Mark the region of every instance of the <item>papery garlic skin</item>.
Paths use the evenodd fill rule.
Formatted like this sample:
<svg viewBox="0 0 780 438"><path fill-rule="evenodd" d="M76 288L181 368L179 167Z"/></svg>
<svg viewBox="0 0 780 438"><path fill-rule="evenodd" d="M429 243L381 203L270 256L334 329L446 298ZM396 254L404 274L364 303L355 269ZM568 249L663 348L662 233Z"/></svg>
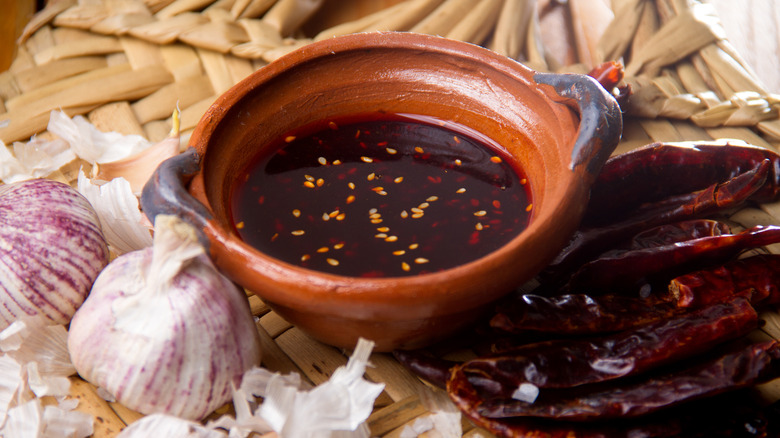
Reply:
<svg viewBox="0 0 780 438"><path fill-rule="evenodd" d="M201 248L198 256L184 255L190 258L161 290L150 278L154 268L153 253L158 244L155 240L155 246L122 255L110 263L97 279L90 295L73 318L69 331L68 346L72 362L82 378L112 394L119 403L144 414L162 413L193 420L200 420L231 400L233 387L239 385L244 372L260 363L259 337L245 294L218 272ZM170 251L186 251L185 244Z"/></svg>
<svg viewBox="0 0 780 438"><path fill-rule="evenodd" d="M0 186L0 330L23 317L40 315L57 324L66 324L84 300L97 276L109 261L109 251L96 214L90 203L75 189L63 183L45 179L34 179Z"/></svg>

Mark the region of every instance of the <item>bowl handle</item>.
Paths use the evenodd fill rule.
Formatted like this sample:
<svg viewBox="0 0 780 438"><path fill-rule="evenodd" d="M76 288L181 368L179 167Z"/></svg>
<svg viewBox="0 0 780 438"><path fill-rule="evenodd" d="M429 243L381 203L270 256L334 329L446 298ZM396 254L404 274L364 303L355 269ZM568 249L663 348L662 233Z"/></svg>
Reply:
<svg viewBox="0 0 780 438"><path fill-rule="evenodd" d="M187 182L200 171L201 157L194 147L188 147L185 151L162 162L144 186L141 196L141 206L144 213L153 224L157 214L166 214L178 216L195 227L198 233L199 240L207 250L210 246L209 241L204 231L213 217L208 208L190 194L187 190Z"/></svg>
<svg viewBox="0 0 780 438"><path fill-rule="evenodd" d="M551 85L559 96L576 103L580 114L580 124L578 136L572 150L569 168L573 170L583 165L592 183L603 165L615 149L621 139L623 122L621 110L616 100L600 83L590 76L575 74L536 73L533 78L537 83Z"/></svg>

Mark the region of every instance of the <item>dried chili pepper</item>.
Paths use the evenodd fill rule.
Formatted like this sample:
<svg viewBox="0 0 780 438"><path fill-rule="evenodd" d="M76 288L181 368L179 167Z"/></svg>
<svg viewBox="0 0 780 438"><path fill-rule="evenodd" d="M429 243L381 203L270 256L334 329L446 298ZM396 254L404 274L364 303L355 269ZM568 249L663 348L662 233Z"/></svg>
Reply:
<svg viewBox="0 0 780 438"><path fill-rule="evenodd" d="M583 294L569 294L549 297L532 294L524 294L511 302L504 304L490 320L490 326L501 331L518 334L529 331L569 335L601 334L635 328L676 316L684 311L672 303L658 302L650 298L629 297L612 294L597 296L591 296Z"/></svg>
<svg viewBox="0 0 780 438"><path fill-rule="evenodd" d="M482 416L469 409L470 405L462 399L455 399L461 402L460 407L473 423L499 436L517 438L680 438L745 438L749 437L762 438L777 438L779 416L775 406L765 406L745 391L735 391L663 410L662 412L628 420L611 419L606 421L580 422L553 421L535 418L490 418Z"/></svg>
<svg viewBox="0 0 780 438"><path fill-rule="evenodd" d="M629 84L621 84L624 77L624 68L621 63L614 61L607 61L593 68L588 74L595 79L608 91L615 97L621 107L625 106L631 93L631 88Z"/></svg>
<svg viewBox="0 0 780 438"><path fill-rule="evenodd" d="M754 168L766 160L770 160L770 170L766 185L752 195L751 199L757 202L767 202L778 199L780 195L780 155L770 150L756 146L712 143L655 143L613 157L606 162L591 190L591 197L583 223L587 226L602 225L623 217L644 203L654 203L673 196L694 192L731 179Z"/></svg>
<svg viewBox="0 0 780 438"><path fill-rule="evenodd" d="M693 239L710 236L717 236L727 234L731 234L731 228L726 224L717 220L707 219L695 219L676 223L666 224L651 228L634 236L629 244L627 249L640 249L657 247Z"/></svg>
<svg viewBox="0 0 780 438"><path fill-rule="evenodd" d="M754 168L722 184L714 184L685 198L678 204L661 203L661 208L648 208L633 216L607 226L594 228L582 228L576 232L568 244L540 274L540 279L549 283L558 283L575 269L605 251L616 246L641 232L653 227L695 218L702 218L723 210L741 205L757 191L763 187L769 174L771 163L767 159Z"/></svg>
<svg viewBox="0 0 780 438"><path fill-rule="evenodd" d="M654 248L641 249L600 257L581 266L572 276L565 290L607 291L630 288L655 275L675 276L694 269L713 264L724 263L748 249L764 246L780 242L780 226L756 226L736 234L706 237Z"/></svg>
<svg viewBox="0 0 780 438"><path fill-rule="evenodd" d="M780 377L780 342L773 340L731 350L715 356L705 358L682 370L648 375L644 378L626 383L614 381L607 385L595 385L573 389L543 391L532 403L509 399L481 399L460 367L454 367L452 378L448 382L448 391L459 407L485 417L496 418L526 417L564 419L571 421L584 421L634 417L650 414L689 401L704 398L765 382Z"/></svg>
<svg viewBox="0 0 780 438"><path fill-rule="evenodd" d="M458 363L441 359L423 354L419 351L395 350L392 355L404 366L414 374L424 379L435 386L443 389L446 388L446 381L450 376L451 368Z"/></svg>
<svg viewBox="0 0 780 438"><path fill-rule="evenodd" d="M757 327L758 319L756 312L744 298L731 302L718 304L639 328L597 338L555 340L520 346L495 357L484 357L467 361L454 367L459 375L467 379L478 391L486 403L490 400L511 400L519 389L535 390L539 388L565 388L612 380L646 371L666 363L699 354L717 345L745 334Z"/></svg>
<svg viewBox="0 0 780 438"><path fill-rule="evenodd" d="M761 255L735 260L718 267L689 273L673 279L669 285L669 289L678 306L683 307L705 306L715 302L726 300L739 295L747 296L754 306L774 304L780 303L780 255Z"/></svg>

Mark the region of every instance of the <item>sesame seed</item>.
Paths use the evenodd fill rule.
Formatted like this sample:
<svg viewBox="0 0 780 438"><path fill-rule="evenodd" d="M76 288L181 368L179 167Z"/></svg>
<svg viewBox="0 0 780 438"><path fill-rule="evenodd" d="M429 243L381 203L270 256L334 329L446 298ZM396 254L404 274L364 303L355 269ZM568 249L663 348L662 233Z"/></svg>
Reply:
<svg viewBox="0 0 780 438"><path fill-rule="evenodd" d="M430 206L431 205L427 202L424 202L420 204L419 203L418 208L423 209L424 209Z"/></svg>
<svg viewBox="0 0 780 438"><path fill-rule="evenodd" d="M305 262L305 261L309 260L311 256L309 254L305 254L301 256L301 261Z"/></svg>
<svg viewBox="0 0 780 438"><path fill-rule="evenodd" d="M301 213L302 212L298 209L294 209L293 211L292 209L292 215L297 218L298 217L300 217Z"/></svg>
<svg viewBox="0 0 780 438"><path fill-rule="evenodd" d="M300 236L305 234L305 231L303 230L295 230L290 233L295 236Z"/></svg>
<svg viewBox="0 0 780 438"><path fill-rule="evenodd" d="M272 242L276 240L277 239L279 235L278 233L274 233L271 237L271 239L270 239Z"/></svg>
<svg viewBox="0 0 780 438"><path fill-rule="evenodd" d="M336 220L341 221L345 219L346 215L345 213L340 213L340 214L336 216Z"/></svg>
<svg viewBox="0 0 780 438"><path fill-rule="evenodd" d="M402 218L406 218L410 215L409 214L406 210L403 210L400 214L400 215Z"/></svg>
<svg viewBox="0 0 780 438"><path fill-rule="evenodd" d="M328 221L330 219L330 215L327 213L323 213L322 218L323 221Z"/></svg>
<svg viewBox="0 0 780 438"><path fill-rule="evenodd" d="M454 139L455 143L460 143L460 141L458 137L457 136L453 136L453 141Z"/></svg>
<svg viewBox="0 0 780 438"><path fill-rule="evenodd" d="M424 213L424 212L421 208L417 207L412 207L411 210L413 213L420 214Z"/></svg>
<svg viewBox="0 0 780 438"><path fill-rule="evenodd" d="M484 210L479 210L481 211L474 212L474 216L476 216L481 217L486 215L488 213Z"/></svg>
<svg viewBox="0 0 780 438"><path fill-rule="evenodd" d="M404 250L397 250L392 253L393 255L398 256L404 255L407 252Z"/></svg>
<svg viewBox="0 0 780 438"><path fill-rule="evenodd" d="M329 128L335 130L339 129L338 128L338 126L335 122L331 121L328 124Z"/></svg>
<svg viewBox="0 0 780 438"><path fill-rule="evenodd" d="M376 174L372 172L373 173L371 173L367 176L367 180L370 181L374 180L376 176Z"/></svg>
<svg viewBox="0 0 780 438"><path fill-rule="evenodd" d="M525 210L528 212L530 212L532 209L532 204L529 204L526 208Z"/></svg>
<svg viewBox="0 0 780 438"><path fill-rule="evenodd" d="M387 232L391 229L388 227L380 227L376 229L378 230L376 231L383 232Z"/></svg>
<svg viewBox="0 0 780 438"><path fill-rule="evenodd" d="M420 264L424 264L429 262L429 260L425 258L420 257L415 259L415 263Z"/></svg>
<svg viewBox="0 0 780 438"><path fill-rule="evenodd" d="M328 264L332 265L333 266L337 266L339 265L339 261L335 259L331 258L327 258L326 260Z"/></svg>
<svg viewBox="0 0 780 438"><path fill-rule="evenodd" d="M462 160L460 159L456 159L455 162L455 164L459 166L462 165Z"/></svg>
<svg viewBox="0 0 780 438"><path fill-rule="evenodd" d="M415 219L420 218L422 218L424 215L424 213L415 213L414 215L413 213L411 217Z"/></svg>
<svg viewBox="0 0 780 438"><path fill-rule="evenodd" d="M401 266L403 270L408 272L411 268L409 264L403 261Z"/></svg>
<svg viewBox="0 0 780 438"><path fill-rule="evenodd" d="M316 179L312 176L307 174L305 175L304 176L307 181L312 181L312 182Z"/></svg>
<svg viewBox="0 0 780 438"><path fill-rule="evenodd" d="M348 185L349 188L353 190L355 189L355 184L353 182L349 182Z"/></svg>
<svg viewBox="0 0 780 438"><path fill-rule="evenodd" d="M418 243L415 243L411 244L407 247L411 250L417 249L419 246L419 244Z"/></svg>
<svg viewBox="0 0 780 438"><path fill-rule="evenodd" d="M320 178L316 180L316 183L317 187L322 187L320 186L324 185L324 179Z"/></svg>
<svg viewBox="0 0 780 438"><path fill-rule="evenodd" d="M237 222L236 227L238 229L243 229L245 225L243 221L242 221L238 223Z"/></svg>
<svg viewBox="0 0 780 438"><path fill-rule="evenodd" d="M392 155L397 153L397 150L393 148L389 148L389 147L385 149L388 153Z"/></svg>
<svg viewBox="0 0 780 438"><path fill-rule="evenodd" d="M368 213L371 215L377 213L378 209L376 208L371 208Z"/></svg>
<svg viewBox="0 0 780 438"><path fill-rule="evenodd" d="M355 196L353 195L349 195L346 200L346 203L349 204L355 201Z"/></svg>
<svg viewBox="0 0 780 438"><path fill-rule="evenodd" d="M426 201L430 202L434 202L438 200L438 197L436 196L431 196L427 198Z"/></svg>
<svg viewBox="0 0 780 438"><path fill-rule="evenodd" d="M393 180L396 183L401 183L403 181L403 177L401 176L397 177Z"/></svg>
<svg viewBox="0 0 780 438"><path fill-rule="evenodd" d="M370 157L365 156L361 156L361 160L364 162L368 163L372 163L373 161L374 160Z"/></svg>
<svg viewBox="0 0 780 438"><path fill-rule="evenodd" d="M394 242L398 240L398 237L393 235L385 238L385 241L390 242Z"/></svg>
<svg viewBox="0 0 780 438"><path fill-rule="evenodd" d="M491 162L496 163L501 163L502 161L502 159L500 157L496 156L492 156L490 159Z"/></svg>
<svg viewBox="0 0 780 438"><path fill-rule="evenodd" d="M527 184L527 180L526 178L522 178L521 180L520 178L520 184L523 185Z"/></svg>
<svg viewBox="0 0 780 438"><path fill-rule="evenodd" d="M375 238L384 239L388 237L389 236L385 233L378 233L374 235Z"/></svg>
<svg viewBox="0 0 780 438"><path fill-rule="evenodd" d="M370 223L371 222L373 224L379 224L383 222L384 221L380 218L375 218L377 219L371 219Z"/></svg>
<svg viewBox="0 0 780 438"><path fill-rule="evenodd" d="M318 254L319 253L324 253L329 251L329 248L327 247L321 247L317 249Z"/></svg>
<svg viewBox="0 0 780 438"><path fill-rule="evenodd" d="M457 190L456 193L463 193L467 190L465 188L461 188Z"/></svg>
<svg viewBox="0 0 780 438"><path fill-rule="evenodd" d="M322 165L327 165L327 159L323 157L319 157L318 159L318 163Z"/></svg>
<svg viewBox="0 0 780 438"><path fill-rule="evenodd" d="M484 227L482 223L478 223L475 225L475 229L479 231L483 230Z"/></svg>
<svg viewBox="0 0 780 438"><path fill-rule="evenodd" d="M333 248L337 250L342 248L346 245L345 244L344 242L341 242L334 245Z"/></svg>
<svg viewBox="0 0 780 438"><path fill-rule="evenodd" d="M384 190L384 188L380 186L376 186L378 187L373 187L371 190L375 192L379 192Z"/></svg>
<svg viewBox="0 0 780 438"><path fill-rule="evenodd" d="M418 146L413 149L418 153L423 153L424 151L422 147L421 147Z"/></svg>
<svg viewBox="0 0 780 438"><path fill-rule="evenodd" d="M337 209L329 213L329 215L331 218L336 217L339 215L340 211Z"/></svg>
<svg viewBox="0 0 780 438"><path fill-rule="evenodd" d="M342 164L341 160L340 160L337 159L332 162L333 165L338 165Z"/></svg>
<svg viewBox="0 0 780 438"><path fill-rule="evenodd" d="M377 191L376 193L380 195L384 196L388 194L386 191L382 190L383 191Z"/></svg>
<svg viewBox="0 0 780 438"><path fill-rule="evenodd" d="M369 215L370 220L371 219L376 219L381 218L381 214L379 213L373 213Z"/></svg>
<svg viewBox="0 0 780 438"><path fill-rule="evenodd" d="M293 141L297 138L294 136L290 135L285 138L285 142L288 143L294 142Z"/></svg>
<svg viewBox="0 0 780 438"><path fill-rule="evenodd" d="M309 188L314 188L315 186L316 185L312 182L310 181L306 181L302 184L305 186Z"/></svg>

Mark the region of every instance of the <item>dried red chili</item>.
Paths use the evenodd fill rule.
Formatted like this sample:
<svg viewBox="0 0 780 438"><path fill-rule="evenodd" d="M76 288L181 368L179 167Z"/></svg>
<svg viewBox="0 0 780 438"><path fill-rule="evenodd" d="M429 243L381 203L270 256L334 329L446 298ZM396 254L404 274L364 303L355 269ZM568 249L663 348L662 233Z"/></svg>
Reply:
<svg viewBox="0 0 780 438"><path fill-rule="evenodd" d="M553 421L535 418L487 418L466 409L462 410L473 423L499 436L517 438L631 438L635 437L676 438L734 438L738 437L773 438L779 436L780 430L780 404L766 406L744 391L737 391L699 400L677 407L671 407L655 414L623 421L616 419L603 421L581 422ZM464 404L462 408L469 407Z"/></svg>
<svg viewBox="0 0 780 438"><path fill-rule="evenodd" d="M642 204L656 202L674 196L698 191L715 184L727 181L756 167L765 160L770 160L770 172L766 184L750 198L757 202L769 202L780 197L780 155L771 150L749 145L702 143L655 143L613 157L606 162L591 190L591 198L583 223L590 227L610 223L629 214Z"/></svg>
<svg viewBox="0 0 780 438"><path fill-rule="evenodd" d="M572 276L566 290L611 291L629 288L655 275L674 276L704 266L726 262L746 250L780 242L780 226L757 226L736 234L705 237L654 248L639 249L600 257L581 266Z"/></svg>
<svg viewBox="0 0 780 438"><path fill-rule="evenodd" d="M719 344L746 334L758 326L758 318L756 312L744 298L730 302L714 305L638 328L596 338L555 340L519 346L496 357L477 358L456 366L458 375L469 380L478 390L483 401L511 399L514 393L523 385L530 384L537 388L564 388L611 380L643 372L666 363L701 353Z"/></svg>
<svg viewBox="0 0 780 438"><path fill-rule="evenodd" d="M712 357L706 357L679 371L650 374L641 379L624 382L616 381L606 385L595 385L568 390L542 392L537 399L530 403L511 399L481 399L461 367L456 367L448 384L448 391L460 408L484 417L497 418L526 417L564 419L571 421L584 421L634 417L650 414L688 401L709 397L771 380L780 376L780 344L773 340L731 350Z"/></svg>
<svg viewBox="0 0 780 438"><path fill-rule="evenodd" d="M630 297L611 294L596 296L581 294L569 294L549 297L531 294L524 294L511 302L503 304L490 321L490 326L501 331L518 334L530 331L535 332L574 335L599 334L631 329L642 326L672 317L683 311L672 303L657 302L649 298Z"/></svg>
<svg viewBox="0 0 780 438"><path fill-rule="evenodd" d="M633 236L650 228L666 224L697 218L706 217L723 210L741 205L764 186L770 171L770 162L766 160L756 167L722 184L714 184L687 197L675 198L673 202L663 202L643 209L635 215L603 227L591 228L582 228L575 233L569 243L540 275L545 282L559 283L566 275L606 250L616 247Z"/></svg>
<svg viewBox="0 0 780 438"><path fill-rule="evenodd" d="M697 271L680 276L672 280L668 287L678 306L685 307L705 306L715 302L730 299L734 296L741 295L747 296L754 306L774 304L780 303L780 255L758 255L743 259L738 259L715 268Z"/></svg>

